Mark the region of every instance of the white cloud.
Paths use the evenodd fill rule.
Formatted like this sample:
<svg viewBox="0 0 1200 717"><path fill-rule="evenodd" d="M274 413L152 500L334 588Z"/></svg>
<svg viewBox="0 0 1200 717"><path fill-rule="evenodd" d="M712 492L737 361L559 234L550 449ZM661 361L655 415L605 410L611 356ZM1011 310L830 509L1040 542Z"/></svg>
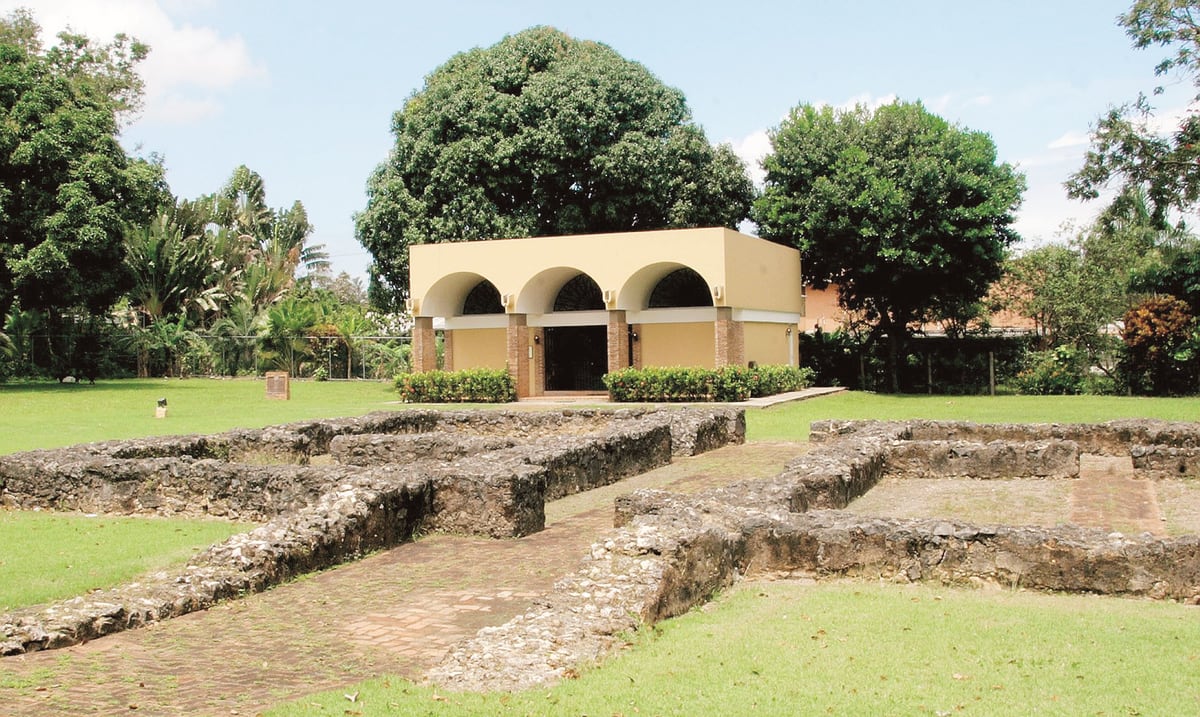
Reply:
<svg viewBox="0 0 1200 717"><path fill-rule="evenodd" d="M875 110L882 106L895 102L898 98L896 94L892 93L877 97L872 96L870 93L861 93L861 94L853 96L842 102L833 106L835 110L850 110L860 105L871 111ZM816 104L823 105L831 104L823 101Z"/></svg>
<svg viewBox="0 0 1200 717"><path fill-rule="evenodd" d="M765 171L761 166L761 160L771 151L771 146L768 131L764 129L755 132L739 140L730 140L729 143L735 152L746 164L751 178L755 185L761 188L765 181Z"/></svg>
<svg viewBox="0 0 1200 717"><path fill-rule="evenodd" d="M1089 133L1074 131L1069 131L1047 144L1047 149L1053 150L1085 146L1089 145L1091 140Z"/></svg>
<svg viewBox="0 0 1200 717"><path fill-rule="evenodd" d="M144 120L185 123L211 116L220 111L219 93L245 81L266 78L266 66L253 58L241 37L224 35L212 28L176 23L163 7L178 8L178 0L40 0L33 12L49 43L59 31L69 28L104 43L122 31L151 46L150 56L138 67L146 86ZM25 4L23 0L0 0L0 12L6 13Z"/></svg>

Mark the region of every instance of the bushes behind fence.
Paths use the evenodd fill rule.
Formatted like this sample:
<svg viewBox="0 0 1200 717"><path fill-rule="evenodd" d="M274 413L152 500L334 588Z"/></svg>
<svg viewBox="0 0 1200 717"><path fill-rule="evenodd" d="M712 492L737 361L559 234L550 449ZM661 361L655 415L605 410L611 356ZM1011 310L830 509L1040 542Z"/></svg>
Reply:
<svg viewBox="0 0 1200 717"><path fill-rule="evenodd" d="M785 366L765 366L750 368L728 365L717 370L680 367L625 368L605 375L603 380L612 400L618 402L663 402L742 401L752 397L771 395L804 388L812 384L812 372L808 369Z"/></svg>
<svg viewBox="0 0 1200 717"><path fill-rule="evenodd" d="M458 371L434 371L400 374L395 379L396 387L403 401L413 403L459 403L463 402L502 403L516 400L516 388L511 376L505 369L471 369Z"/></svg>

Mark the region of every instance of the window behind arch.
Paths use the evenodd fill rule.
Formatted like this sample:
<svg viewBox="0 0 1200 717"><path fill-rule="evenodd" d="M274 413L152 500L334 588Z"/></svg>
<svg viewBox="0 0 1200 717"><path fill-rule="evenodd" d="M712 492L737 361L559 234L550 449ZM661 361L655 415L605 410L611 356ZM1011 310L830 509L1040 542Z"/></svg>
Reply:
<svg viewBox="0 0 1200 717"><path fill-rule="evenodd" d="M648 308L696 307L706 307L713 306L712 296L707 282L695 271L686 267L675 270L663 277L655 286L650 295Z"/></svg>
<svg viewBox="0 0 1200 717"><path fill-rule="evenodd" d="M461 315L496 314L503 314L504 310L498 290L490 281L485 279L474 286L465 298Z"/></svg>
<svg viewBox="0 0 1200 717"><path fill-rule="evenodd" d="M589 276L581 273L565 283L559 291L554 302L553 311L574 311L601 310L605 309L602 293L598 284Z"/></svg>

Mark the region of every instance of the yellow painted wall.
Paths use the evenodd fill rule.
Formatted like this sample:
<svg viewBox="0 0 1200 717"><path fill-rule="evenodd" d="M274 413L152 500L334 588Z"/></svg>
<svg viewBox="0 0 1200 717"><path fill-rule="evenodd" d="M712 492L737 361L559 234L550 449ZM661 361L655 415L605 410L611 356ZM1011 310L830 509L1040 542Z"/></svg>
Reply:
<svg viewBox="0 0 1200 717"><path fill-rule="evenodd" d="M744 355L747 362L753 361L760 365L787 365L789 361L789 341L797 341L795 326L790 337L786 334L787 326L780 324L758 323L747 322L743 325L745 344Z"/></svg>
<svg viewBox="0 0 1200 717"><path fill-rule="evenodd" d="M453 333L453 365L456 370L480 368L504 369L507 364L506 329L456 329Z"/></svg>
<svg viewBox="0 0 1200 717"><path fill-rule="evenodd" d="M718 304L737 308L799 313L804 312L800 256L798 250L725 229L726 269L724 295Z"/></svg>
<svg viewBox="0 0 1200 717"><path fill-rule="evenodd" d="M702 323L650 324L639 325L638 331L641 348L642 365L646 367L655 366L691 366L705 368L715 368L715 342L714 325L710 322Z"/></svg>

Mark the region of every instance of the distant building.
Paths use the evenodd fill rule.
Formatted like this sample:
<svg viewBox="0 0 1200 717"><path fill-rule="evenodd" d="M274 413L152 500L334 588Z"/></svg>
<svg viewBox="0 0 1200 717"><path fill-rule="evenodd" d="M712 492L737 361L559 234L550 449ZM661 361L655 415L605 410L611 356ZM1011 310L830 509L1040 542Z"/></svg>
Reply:
<svg viewBox="0 0 1200 717"><path fill-rule="evenodd" d="M417 245L410 248L410 309L415 318L413 333L413 370L419 372L436 368L435 331L444 331L444 368L450 370L480 367L508 368L521 398L553 392L601 392L604 373L629 366L691 366L709 368L752 363L798 365L798 337L805 310L801 286L801 260L798 250L722 228L705 228Z"/></svg>
<svg viewBox="0 0 1200 717"><path fill-rule="evenodd" d="M850 322L846 312L838 303L838 285L831 284L820 290L806 284L804 292L806 312L801 324L801 330L806 333L813 333L818 330L828 333L842 329ZM1017 336L1035 334L1038 327L1033 320L1010 310L1000 310L985 316L989 333L994 335ZM945 334L943 327L936 324L927 324L919 328L919 332L930 337ZM971 327L981 326L980 320L972 320Z"/></svg>

